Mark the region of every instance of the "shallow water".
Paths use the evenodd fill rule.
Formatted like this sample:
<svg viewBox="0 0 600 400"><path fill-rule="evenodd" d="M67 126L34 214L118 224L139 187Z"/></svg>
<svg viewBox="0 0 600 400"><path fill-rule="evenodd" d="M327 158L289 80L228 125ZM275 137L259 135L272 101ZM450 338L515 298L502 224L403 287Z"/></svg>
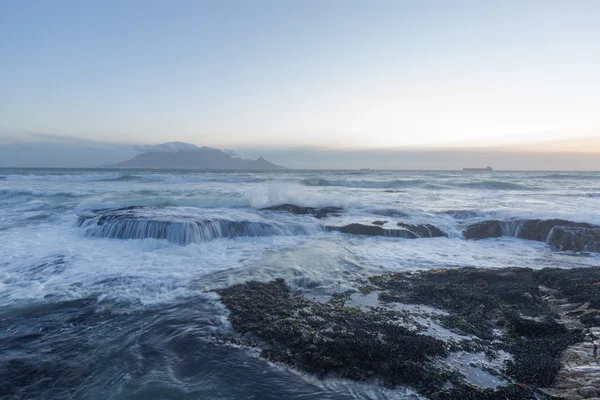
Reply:
<svg viewBox="0 0 600 400"><path fill-rule="evenodd" d="M0 395L16 390L23 398L224 398L414 398L407 390L387 390L371 384L359 384L333 379L322 381L263 361L249 350L218 344L211 340L213 332L230 331L225 310L211 290L252 279L284 278L294 287L316 296L355 288L357 278L383 272L442 267L571 267L600 265L599 255L559 253L543 243L510 238L468 241L461 234L464 225L484 219L535 218L559 218L600 224L600 173L546 172L466 172L336 171L219 172L108 170L0 170L0 381ZM369 223L383 219L391 229L397 222L433 224L443 230L449 237L411 240L397 238L352 236L324 230L323 226L360 222ZM345 208L340 216L325 219L260 210L265 207L284 203L318 207L333 206ZM99 223L98 210L145 205L133 211L135 221Z"/></svg>

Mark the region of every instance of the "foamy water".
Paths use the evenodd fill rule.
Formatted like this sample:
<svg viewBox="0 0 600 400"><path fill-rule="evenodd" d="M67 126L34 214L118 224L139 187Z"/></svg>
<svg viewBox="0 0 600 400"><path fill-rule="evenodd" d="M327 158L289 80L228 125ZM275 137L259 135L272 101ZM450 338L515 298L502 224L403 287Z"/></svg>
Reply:
<svg viewBox="0 0 600 400"><path fill-rule="evenodd" d="M252 279L267 280L283 277L295 288L318 294L354 289L358 278L382 272L445 267L570 267L600 265L599 255L559 253L543 243L506 237L467 242L461 234L467 224L485 219L556 218L600 224L600 173L557 172L413 172L339 171L221 172L82 170L0 170L0 306L8 328L0 339L15 340L27 329L45 329L55 321L68 324L64 335L73 335L75 345L55 348L60 357L74 357L81 335L88 335L89 355L80 361L99 366L78 379L83 385L75 395L58 385L56 392L30 391L40 398L72 396L76 398L151 398L149 387L168 398L243 398L231 382L226 366L231 365L249 384L246 394L269 394L270 398L410 398L416 395L400 390L392 391L340 381L323 382L262 361L246 350L219 347L202 339L211 332L229 329L225 310L211 290ZM433 224L449 237L408 240L399 238L353 236L327 230L324 226L371 222L384 219L392 227L397 222ZM334 206L344 208L340 215L322 219L260 209L285 203L316 207ZM76 310L90 310L92 322L85 334L74 324L65 322L64 306L79 301ZM183 371L177 368L182 356L175 349L187 334L193 337L189 353L206 354ZM136 207L115 217L103 217L103 210ZM23 356L4 349L0 364ZM24 316L29 322L22 326L15 316ZM40 318L39 308L52 311Z"/></svg>

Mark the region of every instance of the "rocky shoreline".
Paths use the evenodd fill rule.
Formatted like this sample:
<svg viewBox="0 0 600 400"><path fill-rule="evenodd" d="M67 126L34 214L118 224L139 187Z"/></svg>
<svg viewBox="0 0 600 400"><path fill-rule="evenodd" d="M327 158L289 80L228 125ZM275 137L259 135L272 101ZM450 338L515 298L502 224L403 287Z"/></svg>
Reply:
<svg viewBox="0 0 600 400"><path fill-rule="evenodd" d="M526 268L485 269L463 268L376 275L357 283L359 290L353 293L337 293L328 298L313 298L306 294L291 291L282 279L264 283L252 281L218 291L222 302L230 311L229 319L235 333L218 339L259 349L262 357L324 378L338 377L388 386L409 386L430 399L523 399L548 398L586 399L600 396L600 368L597 350L600 334L600 268L558 269L533 270Z"/></svg>

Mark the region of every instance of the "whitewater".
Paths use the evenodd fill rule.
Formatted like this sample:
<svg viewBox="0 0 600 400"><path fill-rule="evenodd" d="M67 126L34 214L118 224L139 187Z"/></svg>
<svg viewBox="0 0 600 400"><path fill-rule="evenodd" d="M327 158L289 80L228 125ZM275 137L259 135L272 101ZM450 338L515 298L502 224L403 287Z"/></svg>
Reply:
<svg viewBox="0 0 600 400"><path fill-rule="evenodd" d="M263 360L253 351L212 340L218 332L231 332L226 310L213 291L250 280L268 281L282 277L295 289L317 296L356 289L357 279L381 273L449 267L503 268L587 267L600 265L600 253L560 251L544 242L519 239L516 234L481 240L467 240L463 232L468 225L487 220L558 219L600 225L600 172L326 171L277 171L273 172L76 169L0 169L0 366L0 397L17 387L22 398L129 399L167 398L176 399L290 398L295 399L393 399L419 398L415 392L335 379L321 380ZM413 239L343 233L335 229L350 224L372 225L374 221L392 228L398 223L436 226L445 236ZM283 204L336 210L323 217L265 209Z"/></svg>

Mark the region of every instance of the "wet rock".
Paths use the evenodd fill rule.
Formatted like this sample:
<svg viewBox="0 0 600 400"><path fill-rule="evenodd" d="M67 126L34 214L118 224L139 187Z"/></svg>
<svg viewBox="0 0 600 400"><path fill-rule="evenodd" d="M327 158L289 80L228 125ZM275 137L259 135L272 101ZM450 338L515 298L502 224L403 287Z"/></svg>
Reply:
<svg viewBox="0 0 600 400"><path fill-rule="evenodd" d="M280 211L287 212L298 215L311 215L319 219L332 216L339 216L343 209L338 207L327 207L319 208L299 206L291 204L286 203L261 209L263 211Z"/></svg>
<svg viewBox="0 0 600 400"><path fill-rule="evenodd" d="M578 393L584 398L593 398L598 397L600 396L600 392L596 387L590 386L585 386L587 387L579 388Z"/></svg>
<svg viewBox="0 0 600 400"><path fill-rule="evenodd" d="M396 237L412 239L418 238L418 235L410 231L402 229L385 229L380 226L366 225L364 224L355 223L339 227L330 226L326 228L330 231L336 231L348 234L375 236L379 236Z"/></svg>
<svg viewBox="0 0 600 400"><path fill-rule="evenodd" d="M386 224L387 224L388 221L384 221L376 220L378 221L373 221L372 223L373 225L382 226Z"/></svg>
<svg viewBox="0 0 600 400"><path fill-rule="evenodd" d="M447 235L438 228L430 224L418 225L408 224L400 222L396 225L402 228L408 230L412 232L419 237L444 237Z"/></svg>
<svg viewBox="0 0 600 400"><path fill-rule="evenodd" d="M397 237L410 239L423 238L446 236L443 232L436 227L428 224L424 225L415 225L400 223L396 224L402 229L387 229L380 226L383 224L367 225L358 223L354 223L339 227L330 226L325 228L330 231L338 231L343 233L360 235L375 236ZM378 223L383 221L374 221Z"/></svg>
<svg viewBox="0 0 600 400"><path fill-rule="evenodd" d="M551 231L556 227L569 228L567 229L576 228L591 228L594 226L586 223L580 223L559 219L541 220L535 219L533 220L523 220L515 221L510 223L515 227L513 236L523 239L546 242Z"/></svg>
<svg viewBox="0 0 600 400"><path fill-rule="evenodd" d="M544 398L543 393L560 398L589 399L597 395L591 388L600 385L600 361L597 349L600 344L600 328L585 328L578 320L595 324L600 312L595 309L600 300L600 268L552 269L534 270L526 268L485 269L463 268L377 275L365 280L359 290L365 295L376 295L381 303L366 309L349 306L350 294L336 294L328 303L316 303L290 291L282 280L265 283L250 282L220 291L223 303L231 310L230 320L235 331L243 334L243 344L261 348L263 357L290 365L322 377L333 375L361 381L375 379L391 386L408 384L430 399L523 399ZM481 352L492 359L508 354L493 373L515 383L491 389L475 387L441 361L454 351ZM431 325L440 324L463 339L440 339L438 330L431 331ZM415 309L405 305L433 306L425 318L421 313L417 324Z"/></svg>
<svg viewBox="0 0 600 400"><path fill-rule="evenodd" d="M594 228L572 227L556 226L549 235L547 243L556 249L562 251L575 251L579 252L583 251L594 252L600 252L600 227Z"/></svg>
<svg viewBox="0 0 600 400"><path fill-rule="evenodd" d="M535 272L535 277L536 281L548 288L556 291L560 294L555 295L556 297L561 296L566 298L572 303L587 303L591 309L600 309L600 268L575 268L569 269L549 268L545 268Z"/></svg>
<svg viewBox="0 0 600 400"><path fill-rule="evenodd" d="M589 311L582 314L579 318L582 324L583 324L588 327L600 327L600 310L592 310L594 311Z"/></svg>
<svg viewBox="0 0 600 400"><path fill-rule="evenodd" d="M511 354L513 358L506 365L505 373L520 383L538 386L549 386L561 367L560 354L568 347L583 340L583 336L577 331L570 331L559 323L555 311L548 306L539 289L539 279L545 275L537 275L539 271L523 268L510 268L494 270L485 270L470 268L445 270L435 270L412 274L392 274L369 278L372 289L381 291L380 300L414 304L424 304L447 311L451 314L438 320L449 328L477 336L489 344L497 337L494 330L500 327L508 331L502 341L501 347ZM569 281L568 272L556 279L563 283Z"/></svg>
<svg viewBox="0 0 600 400"><path fill-rule="evenodd" d="M492 220L490 221L479 222L466 227L468 228L464 231L464 235L466 239L477 239L494 238L501 237L503 234L502 225L500 221Z"/></svg>
<svg viewBox="0 0 600 400"><path fill-rule="evenodd" d="M387 310L376 310L365 312L357 308L345 306L344 296L335 296L327 303L314 302L290 292L282 279L266 283L250 282L219 291L223 302L231 312L229 318L235 331L244 334L245 342L250 345L260 344L263 349L261 355L270 360L284 363L323 377L330 374L359 381L375 378L382 379L386 384L394 386L399 384L434 385L447 375L430 363L432 357L445 355L446 349L443 342L430 336L423 335L402 326L397 320L404 318L402 313Z"/></svg>
<svg viewBox="0 0 600 400"><path fill-rule="evenodd" d="M600 226L558 219L543 220L535 219L533 220L510 220L504 221L492 220L475 223L468 226L464 232L465 238L470 239L496 238L502 236L506 236L535 241L545 242L554 248L561 251L579 251L600 252Z"/></svg>

